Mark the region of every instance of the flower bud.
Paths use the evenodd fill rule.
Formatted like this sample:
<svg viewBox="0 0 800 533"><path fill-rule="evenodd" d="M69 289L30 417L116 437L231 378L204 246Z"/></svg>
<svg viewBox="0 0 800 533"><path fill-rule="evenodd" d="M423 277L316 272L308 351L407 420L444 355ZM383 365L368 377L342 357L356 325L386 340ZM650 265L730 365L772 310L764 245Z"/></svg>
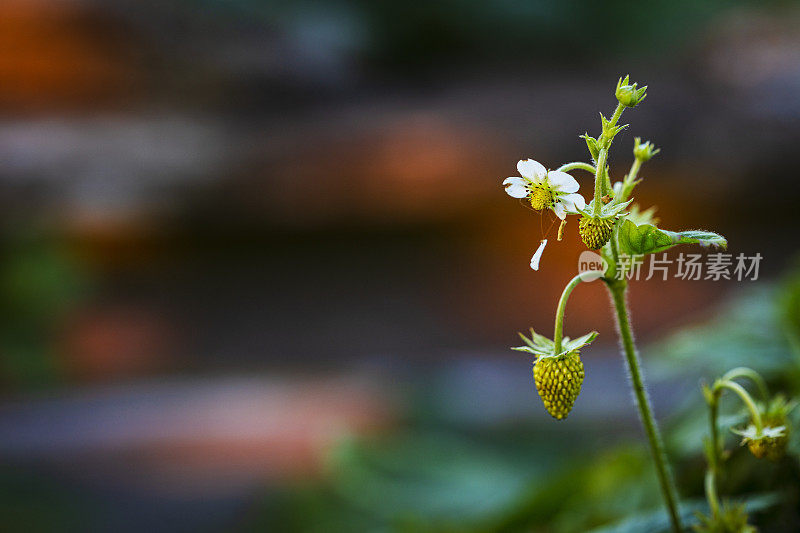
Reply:
<svg viewBox="0 0 800 533"><path fill-rule="evenodd" d="M637 136L634 140L634 146L633 153L636 159L642 162L645 162L652 158L655 155L661 151L658 149L648 141L644 143L641 143L641 139Z"/></svg>
<svg viewBox="0 0 800 533"><path fill-rule="evenodd" d="M626 76L624 79L620 78L616 88L615 94L620 104L626 107L634 107L642 101L646 96L647 85L637 89L637 83L630 84L629 76Z"/></svg>

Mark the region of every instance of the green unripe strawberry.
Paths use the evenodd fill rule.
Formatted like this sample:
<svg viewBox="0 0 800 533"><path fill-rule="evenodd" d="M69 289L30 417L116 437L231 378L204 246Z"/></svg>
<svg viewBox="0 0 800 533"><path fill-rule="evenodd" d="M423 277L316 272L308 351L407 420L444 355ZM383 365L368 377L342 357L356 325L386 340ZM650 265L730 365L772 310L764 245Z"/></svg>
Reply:
<svg viewBox="0 0 800 533"><path fill-rule="evenodd" d="M580 219L579 224L579 232L582 240L587 247L594 250L599 249L608 242L613 230L614 221L613 218L592 217L583 215Z"/></svg>
<svg viewBox="0 0 800 533"><path fill-rule="evenodd" d="M766 455L767 459L771 461L779 461L785 455L788 444L788 430L782 436L768 440L768 447Z"/></svg>
<svg viewBox="0 0 800 533"><path fill-rule="evenodd" d="M550 357L540 357L534 365L533 371L536 388L549 414L559 420L566 418L570 412L581 390L584 374L584 367L577 350L560 356Z"/></svg>
<svg viewBox="0 0 800 533"><path fill-rule="evenodd" d="M767 438L763 438L756 440L750 440L747 444L749 449L753 456L757 458L763 458L767 455L768 451Z"/></svg>
<svg viewBox="0 0 800 533"><path fill-rule="evenodd" d="M767 439L766 446L767 447L766 454L767 459L774 461L780 460L785 454L792 428L788 416L789 412L794 408L796 402L790 402L781 394L776 394L768 403L762 417L764 424L768 426L777 427L782 426L783 430L780 435Z"/></svg>
<svg viewBox="0 0 800 533"><path fill-rule="evenodd" d="M749 451L757 458L766 458L772 461L778 461L784 456L788 442L788 436L786 432L780 435L773 437L765 437L755 440L751 440L747 443Z"/></svg>

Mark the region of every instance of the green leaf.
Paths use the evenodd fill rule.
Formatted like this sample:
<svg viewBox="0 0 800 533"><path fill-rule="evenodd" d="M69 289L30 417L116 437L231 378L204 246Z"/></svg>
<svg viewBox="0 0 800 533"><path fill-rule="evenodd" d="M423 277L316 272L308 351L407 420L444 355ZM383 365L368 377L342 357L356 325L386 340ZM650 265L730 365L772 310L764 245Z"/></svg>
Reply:
<svg viewBox="0 0 800 533"><path fill-rule="evenodd" d="M663 230L649 224L637 225L626 219L619 225L618 240L621 251L629 255L642 255L664 251L679 244L699 244L703 246L714 246L727 249L727 240L718 234L702 230L690 230L679 232Z"/></svg>

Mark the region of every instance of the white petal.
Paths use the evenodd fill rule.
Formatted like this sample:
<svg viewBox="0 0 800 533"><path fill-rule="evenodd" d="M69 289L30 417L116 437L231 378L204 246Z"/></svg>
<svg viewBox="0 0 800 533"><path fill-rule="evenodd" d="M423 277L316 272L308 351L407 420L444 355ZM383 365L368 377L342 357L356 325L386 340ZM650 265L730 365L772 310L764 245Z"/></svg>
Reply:
<svg viewBox="0 0 800 533"><path fill-rule="evenodd" d="M518 172L523 176L533 181L539 182L542 181L547 173L546 168L538 162L531 159L520 160L517 165ZM568 192L574 192L573 190Z"/></svg>
<svg viewBox="0 0 800 533"><path fill-rule="evenodd" d="M547 243L547 239L540 240L540 244L533 256L531 260L530 265L532 269L538 271L540 259L544 249Z"/></svg>
<svg viewBox="0 0 800 533"><path fill-rule="evenodd" d="M574 193L578 191L579 185L577 181L570 175L564 172L550 171L547 175L548 181L553 189L566 193Z"/></svg>
<svg viewBox="0 0 800 533"><path fill-rule="evenodd" d="M557 202L553 208L553 210L558 218L562 220L566 219L566 210L564 204L560 202Z"/></svg>
<svg viewBox="0 0 800 533"><path fill-rule="evenodd" d="M564 195L559 198L559 202L564 204L566 211L571 212L575 212L579 209L584 209L586 205L584 198L580 194L574 193L572 194Z"/></svg>
<svg viewBox="0 0 800 533"><path fill-rule="evenodd" d="M519 177L509 177L504 180L503 184L507 193L514 198L524 198L528 196L529 192L525 180Z"/></svg>

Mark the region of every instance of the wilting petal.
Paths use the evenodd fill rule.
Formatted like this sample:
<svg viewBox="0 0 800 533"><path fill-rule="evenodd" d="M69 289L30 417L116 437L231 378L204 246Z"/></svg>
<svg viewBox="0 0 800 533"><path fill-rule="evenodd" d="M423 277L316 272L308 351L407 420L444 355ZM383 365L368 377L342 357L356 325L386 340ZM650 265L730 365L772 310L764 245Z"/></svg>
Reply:
<svg viewBox="0 0 800 533"><path fill-rule="evenodd" d="M538 271L540 259L544 249L547 243L547 239L540 240L540 244L533 256L531 260L530 265L532 269Z"/></svg>
<svg viewBox="0 0 800 533"><path fill-rule="evenodd" d="M546 168L538 162L531 159L520 160L517 165L517 169L521 175L533 181L538 182L542 181L547 173ZM567 191L571 193L576 191Z"/></svg>
<svg viewBox="0 0 800 533"><path fill-rule="evenodd" d="M578 191L579 185L577 181L570 175L564 172L550 171L547 175L548 181L553 189L566 193L574 193Z"/></svg>
<svg viewBox="0 0 800 533"><path fill-rule="evenodd" d="M509 177L504 180L503 184L507 193L514 198L524 198L528 196L529 192L525 181L519 177Z"/></svg>
<svg viewBox="0 0 800 533"><path fill-rule="evenodd" d="M575 212L579 209L584 209L586 205L584 198L580 194L574 193L572 194L564 195L559 198L559 201L564 204L565 208L568 212Z"/></svg>
<svg viewBox="0 0 800 533"><path fill-rule="evenodd" d="M564 204L560 202L559 202L554 205L553 210L558 218L562 220L564 220L566 216L566 210Z"/></svg>

